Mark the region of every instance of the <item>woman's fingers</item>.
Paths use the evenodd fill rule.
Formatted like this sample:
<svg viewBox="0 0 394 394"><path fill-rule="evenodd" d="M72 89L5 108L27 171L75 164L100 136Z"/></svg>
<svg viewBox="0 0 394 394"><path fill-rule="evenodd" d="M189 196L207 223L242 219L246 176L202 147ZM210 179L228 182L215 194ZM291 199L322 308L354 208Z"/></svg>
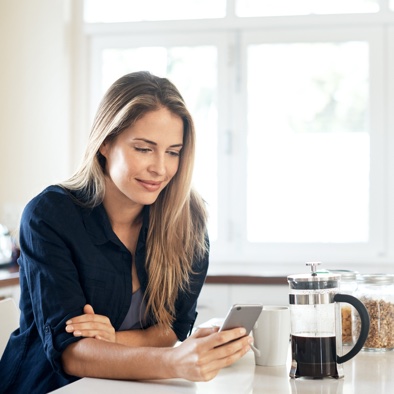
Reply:
<svg viewBox="0 0 394 394"><path fill-rule="evenodd" d="M87 314L94 314L94 311L92 306L88 304L86 304L83 309L84 313Z"/></svg>
<svg viewBox="0 0 394 394"><path fill-rule="evenodd" d="M208 364L212 362L214 370L215 369L230 365L244 355L250 349L250 345L253 341L252 337L245 335L245 329L236 329L237 331L233 333L229 339L228 333L220 332L213 336L210 350L203 356L202 360Z"/></svg>
<svg viewBox="0 0 394 394"><path fill-rule="evenodd" d="M92 307L89 305L85 305L84 310L84 314L74 317L66 322L66 325L74 324L73 325L85 323L99 323L107 325L111 325L111 323L108 317L106 316L95 314Z"/></svg>
<svg viewBox="0 0 394 394"><path fill-rule="evenodd" d="M101 315L95 314L93 308L88 303L84 308L84 314L79 316L74 317L66 322L66 331L73 334L75 336L79 336L95 338L107 341L116 342L115 330L110 321L108 317Z"/></svg>
<svg viewBox="0 0 394 394"><path fill-rule="evenodd" d="M115 342L115 331L113 327L108 325L93 323L81 323L79 324L71 324L66 326L66 331L73 334L75 336L79 336L95 338L104 340L109 341Z"/></svg>
<svg viewBox="0 0 394 394"><path fill-rule="evenodd" d="M216 332L212 329L204 329L198 330L180 346L174 349L174 364L176 367L176 376L197 381L206 381L212 379L222 368L232 364L239 359L250 349L251 337L245 335L246 331L242 328L235 329L221 332Z"/></svg>
<svg viewBox="0 0 394 394"><path fill-rule="evenodd" d="M208 347L212 347L214 348L219 347L230 342L246 336L246 330L242 327L224 331L218 333L218 327L214 327L210 328L202 328L197 330L194 334L189 337L192 338L206 338L202 343L206 343ZM217 335L211 335L215 333Z"/></svg>
<svg viewBox="0 0 394 394"><path fill-rule="evenodd" d="M217 347L211 351L210 357L206 359L204 367L204 377L210 379L216 376L222 368L230 366L244 356L250 349L250 343L253 339L250 337L245 337L219 347Z"/></svg>

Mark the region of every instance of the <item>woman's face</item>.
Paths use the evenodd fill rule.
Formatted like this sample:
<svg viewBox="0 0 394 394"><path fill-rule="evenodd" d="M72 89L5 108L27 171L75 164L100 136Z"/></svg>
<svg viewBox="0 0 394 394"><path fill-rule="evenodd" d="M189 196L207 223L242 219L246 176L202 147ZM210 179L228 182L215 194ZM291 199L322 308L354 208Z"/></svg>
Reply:
<svg viewBox="0 0 394 394"><path fill-rule="evenodd" d="M166 186L177 172L179 164L179 158L183 142L183 122L180 117L172 113L166 108L161 108L156 111L149 112L125 130L113 140L109 142L104 142L100 149L100 153L106 158L106 172L108 180L106 191L106 197L113 197L117 203L127 203L131 202L141 205L149 205L154 203L160 193Z"/></svg>

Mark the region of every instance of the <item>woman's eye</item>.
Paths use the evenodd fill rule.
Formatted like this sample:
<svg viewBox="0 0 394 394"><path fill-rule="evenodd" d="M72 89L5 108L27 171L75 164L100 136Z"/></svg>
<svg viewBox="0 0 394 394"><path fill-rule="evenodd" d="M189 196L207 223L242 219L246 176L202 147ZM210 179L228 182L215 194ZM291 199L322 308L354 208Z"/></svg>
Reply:
<svg viewBox="0 0 394 394"><path fill-rule="evenodd" d="M152 150L148 148L143 148L135 147L135 150L139 152L146 153Z"/></svg>
<svg viewBox="0 0 394 394"><path fill-rule="evenodd" d="M180 152L176 151L168 151L168 152L171 156L178 157L180 156Z"/></svg>

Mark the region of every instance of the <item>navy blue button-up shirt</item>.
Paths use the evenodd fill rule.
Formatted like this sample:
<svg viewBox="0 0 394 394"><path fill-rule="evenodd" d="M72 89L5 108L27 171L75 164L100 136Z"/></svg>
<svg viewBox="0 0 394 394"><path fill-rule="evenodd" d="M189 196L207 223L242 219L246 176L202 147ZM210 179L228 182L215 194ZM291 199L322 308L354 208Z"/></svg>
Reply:
<svg viewBox="0 0 394 394"><path fill-rule="evenodd" d="M80 206L70 193L57 186L50 186L27 205L22 216L20 232L21 255L19 259L21 295L20 306L21 312L20 327L11 336L0 363L0 393L46 393L78 379L63 373L61 362L61 354L68 345L81 339L65 331L65 321L83 313L84 304L91 304L96 314L108 316L116 331L120 327L129 309L132 294L131 273L132 255L113 232L103 204L91 209ZM208 254L203 260L194 262L189 291L179 293L176 303L176 313L173 329L179 340L185 340L195 321L197 299L206 276L208 265ZM141 288L145 293L148 280L145 264L146 242L149 220L149 206L143 209L143 224L140 232L134 259Z"/></svg>

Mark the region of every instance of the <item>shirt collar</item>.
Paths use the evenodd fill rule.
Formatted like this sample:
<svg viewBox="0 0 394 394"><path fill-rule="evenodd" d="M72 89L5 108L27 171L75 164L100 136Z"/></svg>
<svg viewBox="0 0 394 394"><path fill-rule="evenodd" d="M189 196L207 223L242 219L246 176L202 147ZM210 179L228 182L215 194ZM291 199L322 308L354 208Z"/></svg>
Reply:
<svg viewBox="0 0 394 394"><path fill-rule="evenodd" d="M109 241L113 242L119 245L121 244L119 240L113 231L106 211L102 203L92 209L84 209L83 216L84 223L87 231L91 236L93 241L96 245L100 245L105 243ZM141 231L139 236L141 241L146 242L147 233L149 224L149 206L144 206L142 213L143 215L143 221Z"/></svg>

